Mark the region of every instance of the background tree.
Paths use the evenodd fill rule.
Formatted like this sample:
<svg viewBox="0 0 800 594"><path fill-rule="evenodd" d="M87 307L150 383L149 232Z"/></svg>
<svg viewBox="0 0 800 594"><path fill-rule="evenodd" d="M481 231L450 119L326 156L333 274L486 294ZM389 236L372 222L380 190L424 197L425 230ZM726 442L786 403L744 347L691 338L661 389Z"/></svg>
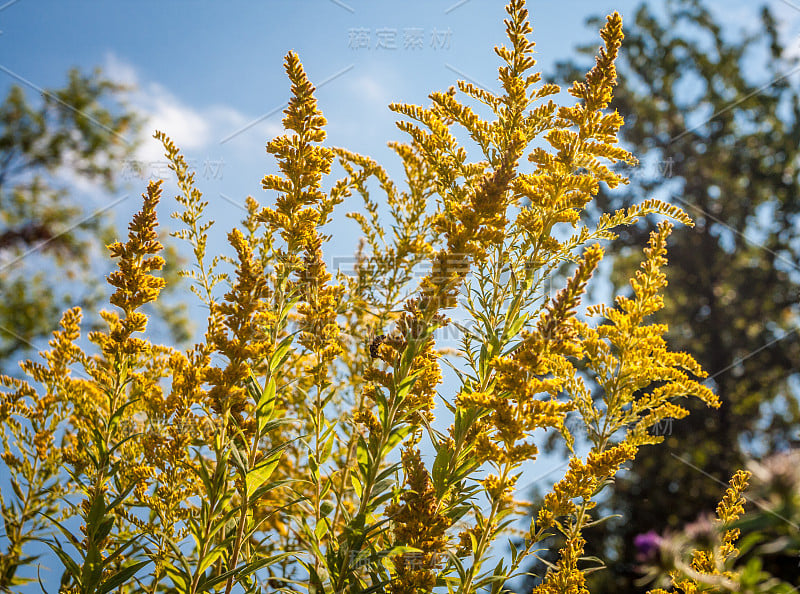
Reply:
<svg viewBox="0 0 800 594"><path fill-rule="evenodd" d="M12 86L0 107L0 300L0 370L18 374L15 356L54 331L64 310L79 304L86 312L96 312L109 293L103 278L110 270L105 247L119 235L112 218L114 193L119 192L126 158L132 159L141 125L139 116L124 102L126 88L104 77L99 69L87 74L72 69L63 88L43 91L40 103L31 103L20 86ZM54 478L60 463L56 463L35 475L28 486L29 498L15 498L10 471L2 473L0 503L6 540L0 552L0 590L15 582L16 567L32 560L22 554L23 546L35 539L47 513L53 512L52 499L45 494L59 488ZM181 343L188 338L188 322L183 305L166 302L151 309L171 339ZM170 265L166 271L167 286L175 288L180 261L174 249L169 250ZM111 197L107 204L91 205L85 193L97 185ZM95 328L101 320L95 313L86 320ZM4 444L9 436L3 431Z"/></svg>
<svg viewBox="0 0 800 594"><path fill-rule="evenodd" d="M104 283L98 281L99 266L105 266L104 248L116 235L110 212L113 204L91 207L80 191L87 184L98 184L110 194L119 191L124 160L132 157L141 123L133 111L124 101L124 87L104 77L100 70L84 74L75 69L68 73L68 82L63 88L43 91L40 104L31 103L20 86L12 86L0 108L0 296L0 361L53 331L63 310L78 304L91 311L103 296ZM178 341L187 339L187 323L179 308L163 307L160 311Z"/></svg>
<svg viewBox="0 0 800 594"><path fill-rule="evenodd" d="M690 402L690 417L655 429L663 434L666 447L647 448L631 465L598 513L623 515L596 528L588 552L611 559L608 570L593 574L592 592L644 592L638 569L643 551L636 546L636 535L679 529L705 511L713 513L720 484L751 456L762 456L798 445L798 402L792 386L800 360L800 341L796 333L798 294L798 172L800 144L800 101L787 76L796 66L786 55L770 11L762 9L760 30L752 35L728 35L698 0L669 1L660 16L643 4L627 28L619 65L620 80L612 106L624 116L623 141L642 160L628 187L613 192L602 188L595 206L606 212L658 195L684 208L695 218L696 226L677 228L670 241L666 305L658 320L668 324L671 347L693 353L709 374L708 384L721 397L722 409L710 412ZM637 226L623 229L615 246L614 284L631 271L630 252L646 242L648 228ZM778 551L764 560L766 570L791 582L796 578L797 558ZM560 64L559 78L573 80L576 64Z"/></svg>

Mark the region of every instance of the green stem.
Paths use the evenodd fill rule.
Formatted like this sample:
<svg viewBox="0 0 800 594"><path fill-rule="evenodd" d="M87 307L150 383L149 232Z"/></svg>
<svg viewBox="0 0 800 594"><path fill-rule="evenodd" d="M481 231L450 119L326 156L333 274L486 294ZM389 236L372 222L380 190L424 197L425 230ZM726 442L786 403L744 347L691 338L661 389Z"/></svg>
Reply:
<svg viewBox="0 0 800 594"><path fill-rule="evenodd" d="M349 479L352 460L356 450L357 441L355 438L357 432L353 431L349 438L342 482L342 492L346 490ZM379 317L379 326L382 328L387 317L386 312L393 301L394 297L397 293L396 289L394 292L387 294L381 309L381 313ZM337 526L342 509L342 501L343 497L338 497L332 526ZM394 267L392 280L388 286L395 288L398 269ZM362 390L358 400L357 410L363 409L364 395Z"/></svg>
<svg viewBox="0 0 800 594"><path fill-rule="evenodd" d="M244 479L244 484L240 494L242 498L239 520L229 567L230 570L234 570L237 565L243 539L243 536L249 510L249 501L247 491L246 475ZM257 431L248 457L248 471L254 467L258 448L259 435ZM227 580L226 585L225 594L230 594L233 586L235 575L232 574Z"/></svg>
<svg viewBox="0 0 800 594"><path fill-rule="evenodd" d="M2 573L0 573L0 591L4 591L8 589L10 585L6 578L10 566L18 566L18 562L22 552L23 532L25 524L28 520L29 510L32 500L31 496L33 487L29 479L28 484L19 514L19 522L12 524L6 521L6 526L12 526L12 530L6 533L6 537L8 541L7 553L2 558ZM35 477L38 469L39 457L34 457L30 476ZM13 572L10 577L13 579Z"/></svg>
<svg viewBox="0 0 800 594"><path fill-rule="evenodd" d="M312 471L312 476L315 488L314 499L315 536L316 539L316 527L322 519L321 508L321 499L322 495L321 484L321 474L320 469L321 461L320 450L321 424L323 422L322 413L322 404L321 397L322 385L318 380L315 392L316 396L314 405L315 409L315 438L314 453L316 469ZM321 564L319 554L316 552L321 550L321 543L317 541L315 549L314 560L315 572L318 577Z"/></svg>
<svg viewBox="0 0 800 594"><path fill-rule="evenodd" d="M485 527L480 536L476 550L474 552L474 562L467 572L467 576L460 586L458 592L468 594L476 573L480 568L483 556L490 543L495 521L500 505L502 496L492 500L492 505L489 517L487 519ZM505 462L500 480L500 484L505 485L508 475L513 468L511 464Z"/></svg>
<svg viewBox="0 0 800 594"><path fill-rule="evenodd" d="M208 516L204 526L203 527L203 536L201 549L198 558L203 560L208 553L208 549L211 544L211 539L209 535L215 512L218 501L215 499L211 499L209 507ZM190 594L195 594L197 590L202 573L196 571L190 586Z"/></svg>

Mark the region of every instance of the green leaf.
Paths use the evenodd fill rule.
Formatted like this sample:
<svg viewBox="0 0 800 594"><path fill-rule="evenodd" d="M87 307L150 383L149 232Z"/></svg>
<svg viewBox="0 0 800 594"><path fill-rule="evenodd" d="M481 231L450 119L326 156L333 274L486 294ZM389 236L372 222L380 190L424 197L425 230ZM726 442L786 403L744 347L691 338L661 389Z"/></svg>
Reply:
<svg viewBox="0 0 800 594"><path fill-rule="evenodd" d="M397 398L402 401L405 398L412 388L416 381L424 371L424 369L420 369L415 372L404 377L398 385L396 390Z"/></svg>
<svg viewBox="0 0 800 594"><path fill-rule="evenodd" d="M286 485L297 482L296 479L283 479L281 480L273 481L262 485L262 486L256 489L254 493L250 496L250 500L255 501L259 500L264 494L276 488L281 486ZM275 512L274 508L272 511Z"/></svg>
<svg viewBox="0 0 800 594"><path fill-rule="evenodd" d="M358 442L356 452L356 459L359 464L367 465L369 462L369 452L368 447L365 440L360 434L358 437Z"/></svg>
<svg viewBox="0 0 800 594"><path fill-rule="evenodd" d="M99 581L102 575L103 564L100 550L94 542L90 542L83 565L81 581L86 586L90 586L94 587Z"/></svg>
<svg viewBox="0 0 800 594"><path fill-rule="evenodd" d="M272 357L271 356L269 367L271 375L275 373L278 368L280 368L290 354L290 350L294 335L288 335L279 343Z"/></svg>
<svg viewBox="0 0 800 594"><path fill-rule="evenodd" d="M128 565L100 584L97 590L98 594L106 594L121 585L125 583L131 578L142 568L150 563L149 559Z"/></svg>
<svg viewBox="0 0 800 594"><path fill-rule="evenodd" d="M97 541L102 541L111 531L113 527L115 518L112 514L103 518L96 530L93 536Z"/></svg>
<svg viewBox="0 0 800 594"><path fill-rule="evenodd" d="M315 527L314 534L318 541L321 541L328 531L329 527L326 518L322 517Z"/></svg>
<svg viewBox="0 0 800 594"><path fill-rule="evenodd" d="M45 543L54 551L61 561L64 566L66 571L69 573L79 586L81 585L81 569L61 547L60 543L56 539L56 544L45 541Z"/></svg>
<svg viewBox="0 0 800 594"><path fill-rule="evenodd" d="M167 575L174 585L179 591L185 591L188 589L189 581L188 576L183 572L172 564L165 561L163 565Z"/></svg>
<svg viewBox="0 0 800 594"><path fill-rule="evenodd" d="M247 472L247 465L245 459L239 451L237 446L233 445L229 451L232 455L232 464L236 467L239 472L243 474Z"/></svg>
<svg viewBox="0 0 800 594"><path fill-rule="evenodd" d="M270 378L265 389L263 391L257 404L256 412L256 416L258 420L258 425L259 433L263 434L265 425L271 420L275 410L276 394L276 384L274 378Z"/></svg>
<svg viewBox="0 0 800 594"><path fill-rule="evenodd" d="M363 491L363 487L360 481L358 476L354 473L350 473L350 480L353 487L354 491L359 499L362 497Z"/></svg>
<svg viewBox="0 0 800 594"><path fill-rule="evenodd" d="M17 497L21 501L26 501L22 490L17 480L12 478L11 483L12 488Z"/></svg>
<svg viewBox="0 0 800 594"><path fill-rule="evenodd" d="M116 410L114 412L109 420L108 427L109 433L113 432L126 409L140 400L139 398L135 398L126 402Z"/></svg>
<svg viewBox="0 0 800 594"><path fill-rule="evenodd" d="M402 425L400 426L396 426L391 432L386 442L386 446L381 454L385 454L389 452L405 438L414 429L409 425Z"/></svg>
<svg viewBox="0 0 800 594"><path fill-rule="evenodd" d="M335 433L336 425L332 423L330 426L320 438L320 440L323 444L323 448L321 453L320 462L322 465L328 460L332 452L333 446L338 435Z"/></svg>
<svg viewBox="0 0 800 594"><path fill-rule="evenodd" d="M53 525L57 527L62 534L68 539L71 545L77 549L80 554L83 550L83 548L80 541L59 521L47 514L42 513L42 516L48 519ZM42 542L48 543L49 542L38 538L34 540L39 540ZM56 539L56 543L61 547L60 543Z"/></svg>
<svg viewBox="0 0 800 594"><path fill-rule="evenodd" d="M217 547L207 553L203 559L201 559L200 563L197 569L197 573L202 574L212 565L216 562L219 557L224 553L225 549L222 547Z"/></svg>
<svg viewBox="0 0 800 594"><path fill-rule="evenodd" d="M505 336L503 337L507 340L514 338L519 332L527 320L529 315L525 313L520 315L512 322L506 327Z"/></svg>
<svg viewBox="0 0 800 594"><path fill-rule="evenodd" d="M97 524L106 512L106 507L105 498L102 493L98 493L92 502L92 506L89 510L89 513L86 517L86 526L90 529Z"/></svg>
<svg viewBox="0 0 800 594"><path fill-rule="evenodd" d="M267 481L279 463L280 459L280 452L267 459L267 461L261 464L251 471L246 474L246 489L248 500L253 492Z"/></svg>
<svg viewBox="0 0 800 594"><path fill-rule="evenodd" d="M482 378L486 377L489 359L489 355L488 350L486 344L482 344L480 349L479 362L479 376Z"/></svg>

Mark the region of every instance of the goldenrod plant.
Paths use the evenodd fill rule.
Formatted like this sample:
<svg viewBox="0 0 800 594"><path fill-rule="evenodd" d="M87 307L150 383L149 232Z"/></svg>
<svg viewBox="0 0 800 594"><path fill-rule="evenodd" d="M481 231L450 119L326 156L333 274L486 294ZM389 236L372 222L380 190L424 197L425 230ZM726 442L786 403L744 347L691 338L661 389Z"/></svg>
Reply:
<svg viewBox="0 0 800 594"><path fill-rule="evenodd" d="M788 594L798 591L796 587L776 579L761 571L756 558L744 568L734 569L734 563L740 554L737 544L742 531L734 525L743 513L746 500L743 494L752 476L750 472L740 470L731 479L724 496L717 507L716 516L711 523L713 527L714 537L712 541L713 546L707 549L693 549L686 560L688 550L675 551L676 560L674 569L669 572L671 584L677 591L687 594L693 594L701 592L744 592L780 594ZM666 590L659 588L654 590L650 590L648 594L667 594Z"/></svg>
<svg viewBox="0 0 800 594"><path fill-rule="evenodd" d="M664 588L674 585L685 591L706 591L723 586L725 591L779 594L789 594L797 591L797 587L774 575L772 568L785 568L784 575L798 574L797 500L799 496L800 472L797 465L800 451L790 450L747 465L753 472L738 471L732 479L728 491L717 509L716 518L704 513L680 531L666 531L662 535L653 531L638 538L640 570L639 584ZM664 589L654 589L653 594L663 593ZM742 515L746 502L748 510ZM742 494L746 487L747 497Z"/></svg>
<svg viewBox="0 0 800 594"><path fill-rule="evenodd" d="M88 594L115 592L274 592L345 593L499 592L558 534L565 544L535 589L537 593L585 592L584 575L599 565L582 554L597 495L642 447L662 440L649 429L666 419L685 416L679 398L698 398L714 408L720 405L691 355L669 351L662 337L667 328L651 321L661 307L669 223L662 220L653 232L628 296L620 294L612 305L582 306L586 289L617 229L654 213L688 226L691 219L675 206L653 199L584 224L582 214L602 183L612 188L627 181L610 166L637 160L616 142L622 118L608 108L616 78L614 63L623 37L620 14L608 16L595 66L569 90L575 104L561 107L552 98L560 88L539 81L525 0L511 0L506 7L507 46L498 47L500 96L466 82L432 95L429 107L393 103L409 142L390 144L401 160L407 178L398 186L373 159L324 145L326 124L299 58L290 52L284 61L293 94L282 121L287 133L269 142L266 151L277 159L278 173L264 177L268 206L249 196L245 221L227 234L232 254L209 259L207 206L182 155L165 134L158 133L179 184L178 234L193 248L195 265L185 273L208 312L205 339L186 352L148 342L144 304L156 301L164 285L155 211L161 183L151 182L125 242L108 246L119 267L108 279L115 288L104 331L90 333L91 353L79 346L81 312L68 310L41 361L22 363L30 381L2 378L3 455L13 492L2 494L8 552L4 553L0 585L10 591L24 584L20 570L37 562L23 551L33 539L47 544L64 566L61 592ZM573 450L568 469L522 531L517 523L531 511L516 492L523 465L537 460L537 441L547 432L558 432ZM328 269L324 251L333 210L358 195L366 208L351 215L363 232L352 276ZM460 331L460 349L447 354L437 346L437 334L450 324ZM585 428L589 449L583 456L573 449L572 418ZM572 274L554 295L549 290L567 266ZM454 380L443 383L443 363L454 369ZM334 166L343 177L325 186ZM492 115L484 121L467 101Z"/></svg>

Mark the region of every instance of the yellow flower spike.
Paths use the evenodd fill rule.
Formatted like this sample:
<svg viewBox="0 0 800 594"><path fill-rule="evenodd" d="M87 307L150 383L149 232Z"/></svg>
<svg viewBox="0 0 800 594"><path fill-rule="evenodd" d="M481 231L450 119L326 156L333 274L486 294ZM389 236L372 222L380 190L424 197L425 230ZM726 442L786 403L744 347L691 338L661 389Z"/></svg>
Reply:
<svg viewBox="0 0 800 594"><path fill-rule="evenodd" d="M283 176L267 175L262 182L263 189L279 191L275 208L265 207L256 218L268 225L271 231L279 233L286 243L286 251L279 251L277 255L290 265L289 272L293 272L299 277L293 286L302 300L298 308L301 332L299 343L316 355L315 361L308 364L307 369L315 379L314 383L322 387L327 381L328 367L341 353L340 333L337 317L344 286L330 285L331 275L327 272L322 253L322 243L328 239L320 233L318 228L328 222L333 207L349 194L349 183L339 181L332 192L326 194L320 189L323 175L329 174L335 154L333 150L316 145L325 139L325 119L317 106L313 88L296 53L290 51L285 60L286 71L292 84L292 95L283 120L284 127L295 134L277 137L267 145L267 152L276 157ZM291 263L298 250L302 252L302 260Z"/></svg>
<svg viewBox="0 0 800 594"><path fill-rule="evenodd" d="M751 473L739 470L730 480L730 485L716 510L718 522L724 526L736 521L744 512L744 505L746 500L742 494L747 487ZM723 543L720 554L724 561L737 557L738 551L734 545L739 536L739 529L727 529L723 537Z"/></svg>
<svg viewBox="0 0 800 594"><path fill-rule="evenodd" d="M689 566L682 565L670 573L673 586L685 594L701 591L706 591L710 588L737 591L741 588L738 583L739 573L730 569L739 552L734 545L740 534L739 529L728 527L744 513L745 497L741 494L747 489L751 473L739 469L729 481L729 486L717 507L715 524L724 531L721 538L721 546L713 551L694 550ZM666 592L662 589L651 590L648 594L661 594Z"/></svg>
<svg viewBox="0 0 800 594"><path fill-rule="evenodd" d="M271 292L267 284L265 274L260 262L256 260L251 245L239 230L235 229L227 237L239 256L235 280L221 303L213 304L212 315L221 321L210 335L210 340L216 350L229 360L225 368L210 368L206 370L205 377L212 387L208 395L214 410L219 413L229 411L241 422L244 410L253 405L244 386L253 369L271 356L274 347L270 333L276 319L270 303Z"/></svg>
<svg viewBox="0 0 800 594"><path fill-rule="evenodd" d="M394 558L396 576L388 586L389 594L418 594L431 591L436 582L436 570L441 561L440 556L444 555L447 539L444 533L453 521L438 513L438 501L428 473L421 459L419 451L414 448L407 448L402 455L406 488L400 499L402 503L395 502L386 507L386 515L393 519L395 543L419 549L420 553L404 553Z"/></svg>
<svg viewBox="0 0 800 594"><path fill-rule="evenodd" d="M127 243L116 242L108 246L113 258L119 258L118 269L109 275L108 283L117 288L109 301L123 310L126 317L116 322L111 337L119 346L121 352L137 353L145 345L130 338L133 333L145 331L147 319L145 315L135 311L144 304L156 300L165 283L164 279L153 276L152 271L161 269L164 265L164 260L158 254L162 248L155 230L157 224L155 209L161 195L161 180L149 182L147 193L143 195L144 201L142 210L135 214L129 226L129 239Z"/></svg>
<svg viewBox="0 0 800 594"><path fill-rule="evenodd" d="M562 289L548 306L547 311L538 322L537 329L540 337L545 343L558 345L573 340L576 335L571 332L564 334L565 321L569 318L574 317L576 308L588 282L603 256L603 251L601 247L595 244L587 248L575 273L569 280L566 287Z"/></svg>
<svg viewBox="0 0 800 594"><path fill-rule="evenodd" d="M585 576L583 571L577 567L584 550L585 541L582 537L577 536L569 539L560 552L560 556L553 571L549 572L543 582L532 590L532 594L590 594L585 585Z"/></svg>

